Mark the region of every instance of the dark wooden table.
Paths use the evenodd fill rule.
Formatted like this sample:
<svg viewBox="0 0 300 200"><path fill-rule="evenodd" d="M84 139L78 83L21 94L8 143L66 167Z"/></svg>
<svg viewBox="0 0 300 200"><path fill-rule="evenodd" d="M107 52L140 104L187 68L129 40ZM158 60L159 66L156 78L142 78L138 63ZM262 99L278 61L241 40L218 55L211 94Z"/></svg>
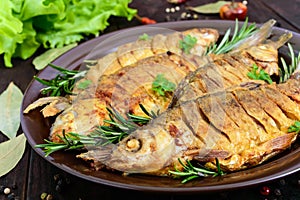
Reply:
<svg viewBox="0 0 300 200"><path fill-rule="evenodd" d="M177 195L167 194L155 194L114 188L90 182L66 173L50 164L41 157L36 154L28 144L25 153L18 165L8 174L0 178L0 184L11 188L13 193L20 199L38 200L43 192L45 192L53 195L54 199L61 200L69 200L120 199L196 199L242 199L246 200L259 199L284 199L295 200L300 199L300 172L279 179L272 182L233 191L210 194ZM276 19L278 23L276 25L296 32L300 32L300 17L299 13L300 7L300 0L254 0L248 2L249 15L249 21L253 22L262 23L271 18ZM146 16L154 19L158 22L173 21L180 20L180 14L185 11L184 5L197 5L211 1L207 0L190 0L180 6L181 10L174 13L166 14L165 9L173 6L165 0L134 0L130 6L138 9L140 16ZM4 90L11 80L24 91L35 73L37 73L31 63L32 59L23 61L17 59L13 60L14 66L12 69L8 69L3 66L3 61L1 57L0 64L0 93ZM110 21L111 26L106 29L105 33L129 27L141 25L139 21L135 19L128 23L125 19L115 18L111 18ZM199 20L212 19L219 19L219 15L199 15ZM264 186L271 188L271 193L267 196L263 196L259 190ZM62 187L57 187L57 177L60 177L64 183ZM0 142L7 140L0 133ZM7 199L7 197L0 193L0 199ZM19 133L23 133L20 127Z"/></svg>

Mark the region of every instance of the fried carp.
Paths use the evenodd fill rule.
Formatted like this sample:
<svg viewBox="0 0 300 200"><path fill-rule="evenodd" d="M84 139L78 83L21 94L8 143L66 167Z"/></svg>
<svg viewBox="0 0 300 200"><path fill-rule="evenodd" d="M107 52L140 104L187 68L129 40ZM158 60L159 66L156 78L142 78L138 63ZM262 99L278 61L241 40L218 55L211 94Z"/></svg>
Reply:
<svg viewBox="0 0 300 200"><path fill-rule="evenodd" d="M290 79L285 84L272 84L246 83L217 92L205 94L193 100L184 102L177 106L170 108L146 125L138 129L116 145L91 147L88 152L80 154L78 157L93 163L96 168L104 166L127 173L146 173L158 175L167 175L169 169L180 168L178 158L185 160L195 160L203 162L210 168L216 168L215 158L218 158L222 171L235 171L254 166L259 164L288 148L295 140L298 135L294 132L288 132L287 128L300 120L300 79Z"/></svg>
<svg viewBox="0 0 300 200"><path fill-rule="evenodd" d="M218 37L217 33L212 29L193 29L180 33L176 33L165 36L163 35L155 35L151 40L141 41L124 45L120 47L117 51L106 56L98 61L97 65L93 67L88 71L86 77L81 81L88 80L92 81L88 88L81 90L76 87L73 92L78 94L73 100L72 105L59 115L58 115L51 129L50 139L54 141L61 140L57 136L62 134L63 130L66 132L74 132L85 135L90 133L99 125L103 125L103 120L108 118L108 113L106 107L111 106L124 115L128 112L137 115L144 115L143 111L140 109L139 104L143 104L146 109L156 112L166 110L172 98L170 93L163 97L156 94L151 88L154 78L159 74L164 74L167 79L177 85L187 74L199 68L203 67L207 74L214 74L214 68L209 68L204 63L211 63L208 65L217 65L221 69L223 64L217 64L224 61L223 55L203 57L204 49ZM231 69L225 66L226 70L220 69L224 74L223 78L227 81L225 87L240 83L249 79L246 75L250 68L249 66L255 63L260 66L264 65L265 67L278 68L277 63L277 49L283 40L253 46L253 39L235 50L241 49L232 56L240 57L244 60L243 67L229 63ZM191 54L185 55L179 47L179 41L187 34L197 38L197 43L191 50ZM256 33L259 37L255 41L259 42L264 41L274 23L272 20L261 27L260 31ZM250 51L257 52L261 49L265 49L269 48L269 56L266 60L257 59L255 53L249 57ZM143 55L136 55L139 51L144 51ZM46 107L44 110L56 110L60 111L60 109L51 109ZM234 75L234 72L242 74L241 77ZM56 107L52 103L49 107ZM131 60L125 63L126 59ZM232 70L231 73L226 72ZM36 106L40 106L39 102ZM29 112L27 108L25 111Z"/></svg>

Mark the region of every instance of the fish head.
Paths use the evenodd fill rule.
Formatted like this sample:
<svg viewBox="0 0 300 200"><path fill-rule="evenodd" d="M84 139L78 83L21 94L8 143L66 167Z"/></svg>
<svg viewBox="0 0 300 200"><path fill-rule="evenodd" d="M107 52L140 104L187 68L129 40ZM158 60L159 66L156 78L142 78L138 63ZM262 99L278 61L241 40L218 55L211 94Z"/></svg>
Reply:
<svg viewBox="0 0 300 200"><path fill-rule="evenodd" d="M150 129L139 129L134 132L117 144L112 150L105 161L101 161L108 167L124 172L129 173L149 173L158 171L166 166L170 164L173 155L175 151L175 143L173 137L167 132L162 129L156 128L155 127Z"/></svg>

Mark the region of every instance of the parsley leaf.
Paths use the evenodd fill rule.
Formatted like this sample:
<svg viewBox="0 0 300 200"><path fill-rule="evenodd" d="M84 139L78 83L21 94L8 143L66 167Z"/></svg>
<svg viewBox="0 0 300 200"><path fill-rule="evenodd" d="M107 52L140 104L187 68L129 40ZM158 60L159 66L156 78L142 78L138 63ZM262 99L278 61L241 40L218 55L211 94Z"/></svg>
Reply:
<svg viewBox="0 0 300 200"><path fill-rule="evenodd" d="M78 88L81 89L85 89L93 82L90 80L85 80L83 81L78 84Z"/></svg>
<svg viewBox="0 0 300 200"><path fill-rule="evenodd" d="M267 73L262 69L261 68L258 72L258 67L255 63L252 70L250 71L252 72L248 72L247 75L250 78L254 80L263 80L269 83L270 84L274 83L273 82L269 74Z"/></svg>
<svg viewBox="0 0 300 200"><path fill-rule="evenodd" d="M163 74L158 74L155 79L153 83L152 84L152 90L157 92L160 96L165 96L165 92L173 92L175 90L176 86L173 82L168 81L164 76Z"/></svg>
<svg viewBox="0 0 300 200"><path fill-rule="evenodd" d="M144 34L139 36L139 40L146 40L144 41L149 40L150 36L148 34L144 33Z"/></svg>
<svg viewBox="0 0 300 200"><path fill-rule="evenodd" d="M292 125L288 128L288 132L296 132L298 134L300 131L300 121L295 121L294 125Z"/></svg>
<svg viewBox="0 0 300 200"><path fill-rule="evenodd" d="M179 47L185 52L183 53L189 54L191 49L194 47L197 42L197 39L196 38L191 36L192 35L187 35L183 38L184 39L179 41Z"/></svg>

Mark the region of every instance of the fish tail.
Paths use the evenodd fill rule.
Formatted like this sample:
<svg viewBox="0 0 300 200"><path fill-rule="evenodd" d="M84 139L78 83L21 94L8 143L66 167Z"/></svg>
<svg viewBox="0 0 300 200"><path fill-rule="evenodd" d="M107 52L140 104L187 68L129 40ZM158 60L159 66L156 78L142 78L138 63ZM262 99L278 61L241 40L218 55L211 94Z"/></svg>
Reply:
<svg viewBox="0 0 300 200"><path fill-rule="evenodd" d="M261 43L267 39L270 35L272 31L272 27L275 25L276 21L277 20L271 19L262 25L259 29L259 30L254 33L249 37L243 40L236 44L235 48L231 51L231 53L240 51L244 49L258 44Z"/></svg>
<svg viewBox="0 0 300 200"><path fill-rule="evenodd" d="M288 32L280 36L278 40L273 43L275 44L273 44L276 49L279 49L281 47L292 38L293 34L290 32Z"/></svg>

